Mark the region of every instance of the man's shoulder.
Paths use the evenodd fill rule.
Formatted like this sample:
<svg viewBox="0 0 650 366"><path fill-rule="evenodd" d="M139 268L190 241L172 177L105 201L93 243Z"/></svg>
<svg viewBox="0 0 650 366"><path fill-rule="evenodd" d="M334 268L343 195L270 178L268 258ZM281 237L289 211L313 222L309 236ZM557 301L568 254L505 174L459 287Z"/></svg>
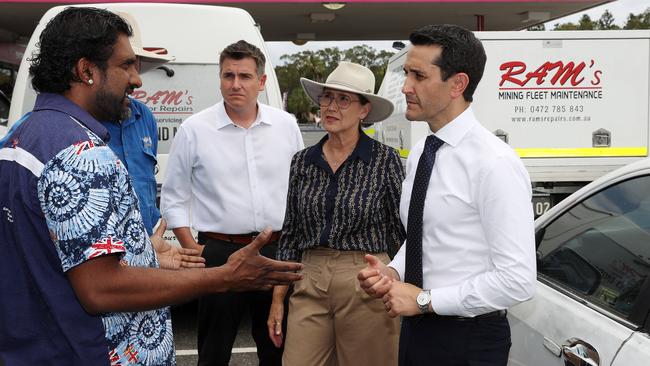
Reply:
<svg viewBox="0 0 650 366"><path fill-rule="evenodd" d="M190 116L181 123L181 128L188 129L188 128L192 129L197 128L211 121L214 121L218 116L218 111L221 102L216 104L199 111Z"/></svg>
<svg viewBox="0 0 650 366"><path fill-rule="evenodd" d="M267 115L273 119L272 123L284 123L293 125L297 125L295 117L291 114L281 109L268 105L261 103L257 103L263 110Z"/></svg>
<svg viewBox="0 0 650 366"><path fill-rule="evenodd" d="M40 110L32 113L28 119L14 132L10 139L10 146L22 148L34 156L43 163L48 161L59 152L72 145L81 141L89 140L89 137L80 124L73 119L70 115L62 112L51 110Z"/></svg>

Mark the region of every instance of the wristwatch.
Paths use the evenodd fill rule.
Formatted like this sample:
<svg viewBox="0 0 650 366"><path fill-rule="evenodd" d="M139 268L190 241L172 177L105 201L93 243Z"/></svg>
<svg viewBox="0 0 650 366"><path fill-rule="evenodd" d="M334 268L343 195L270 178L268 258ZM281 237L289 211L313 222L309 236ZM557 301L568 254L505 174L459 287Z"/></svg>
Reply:
<svg viewBox="0 0 650 366"><path fill-rule="evenodd" d="M430 290L422 290L418 295L416 299L417 304L422 314L426 313L430 313L429 306L431 301L431 297Z"/></svg>

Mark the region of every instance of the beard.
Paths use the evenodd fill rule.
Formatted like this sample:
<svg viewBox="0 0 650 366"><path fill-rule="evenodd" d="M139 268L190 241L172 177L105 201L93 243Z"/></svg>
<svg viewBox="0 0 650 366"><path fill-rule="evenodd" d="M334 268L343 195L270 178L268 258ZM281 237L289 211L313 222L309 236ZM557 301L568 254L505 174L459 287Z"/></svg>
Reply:
<svg viewBox="0 0 650 366"><path fill-rule="evenodd" d="M102 87L97 93L95 99L95 103L97 110L97 119L100 121L105 121L120 122L130 117L130 108L124 104L124 99L127 98L125 94L117 95L119 94L114 94Z"/></svg>

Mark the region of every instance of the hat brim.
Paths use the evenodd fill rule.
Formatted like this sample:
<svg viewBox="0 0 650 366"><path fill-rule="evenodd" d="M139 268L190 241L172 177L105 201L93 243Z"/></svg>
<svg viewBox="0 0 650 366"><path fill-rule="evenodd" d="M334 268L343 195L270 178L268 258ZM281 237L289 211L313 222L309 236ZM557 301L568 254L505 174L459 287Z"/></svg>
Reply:
<svg viewBox="0 0 650 366"><path fill-rule="evenodd" d="M394 105L390 100L370 93L361 92L355 89L347 87L343 85L335 84L319 83L302 77L300 80L303 89L312 101L317 105L319 105L318 98L323 92L325 88L358 94L364 96L371 104L371 110L364 120L364 123L373 123L382 121L389 117L394 112Z"/></svg>
<svg viewBox="0 0 650 366"><path fill-rule="evenodd" d="M175 59L174 57L169 55L159 54L145 50L142 48L132 46L133 49L136 56L140 57L141 63L141 67L140 72L143 73L149 71Z"/></svg>

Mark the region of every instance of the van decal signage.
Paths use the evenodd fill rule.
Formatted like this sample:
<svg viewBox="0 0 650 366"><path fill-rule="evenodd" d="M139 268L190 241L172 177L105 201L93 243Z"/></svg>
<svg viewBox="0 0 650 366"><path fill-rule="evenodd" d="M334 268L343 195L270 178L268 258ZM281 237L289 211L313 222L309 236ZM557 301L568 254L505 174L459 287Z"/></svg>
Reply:
<svg viewBox="0 0 650 366"><path fill-rule="evenodd" d="M499 87L507 86L510 84L514 84L520 87L524 87L534 80L534 86L560 87L569 86L575 88L599 88L601 81L602 71L595 67L595 62L592 58L588 64L584 61L577 62L569 61L570 62L557 61L553 62L547 61L532 71L527 72L528 68L525 62L519 61L511 61L505 62L500 65L499 70L502 71ZM588 74L589 80L584 77Z"/></svg>
<svg viewBox="0 0 650 366"><path fill-rule="evenodd" d="M487 56L484 74L476 90L472 107L477 117L489 131L507 135L507 142L524 158L571 158L578 157L601 158L637 157L648 155L649 85L650 44L647 39L598 39L579 39L546 40L532 39L483 40ZM594 136L601 130L609 131L609 143L603 147Z"/></svg>
<svg viewBox="0 0 650 366"><path fill-rule="evenodd" d="M133 97L147 105L151 109L154 114L188 114L190 115L194 113L193 104L193 97L188 90L157 90L149 93L145 90L140 89L133 92Z"/></svg>

